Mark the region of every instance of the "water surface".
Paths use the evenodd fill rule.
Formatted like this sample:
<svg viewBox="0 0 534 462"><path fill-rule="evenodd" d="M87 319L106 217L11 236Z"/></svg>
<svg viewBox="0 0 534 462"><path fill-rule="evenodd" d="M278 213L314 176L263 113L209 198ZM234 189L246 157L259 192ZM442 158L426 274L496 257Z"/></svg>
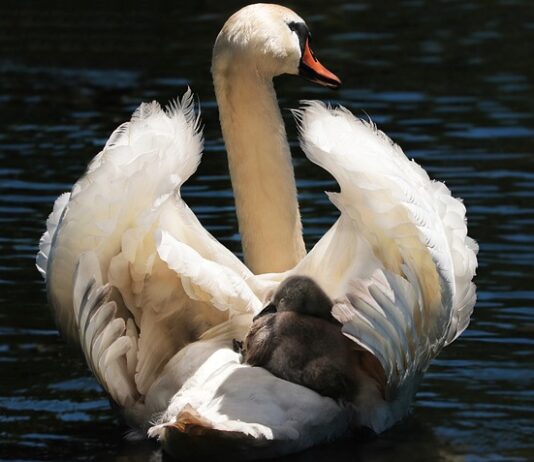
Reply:
<svg viewBox="0 0 534 462"><path fill-rule="evenodd" d="M530 2L521 0L445 2L401 1L291 1L312 29L316 53L345 83L336 93L287 76L276 81L282 108L296 108L300 99L315 98L343 104L357 114L370 117L428 171L466 201L470 233L479 242L478 301L471 326L465 334L434 361L417 395L413 415L379 438L367 443L348 441L306 452L290 460L307 461L327 459L396 462L420 460L525 461L534 459L534 289L532 275L534 260L534 196L532 55L534 22ZM201 100L206 141L204 160L195 176L184 186L183 195L207 228L235 253L240 250L234 207L209 70L211 45L226 17L241 5L237 2L193 2L165 1L134 8L127 2L104 2L3 2L0 6L0 367L0 458L4 460L158 460L164 456L150 443L132 444L122 439L125 431L83 361L59 338L46 304L44 286L33 264L37 244L55 196L71 187L117 125L126 120L141 100L169 101L191 86ZM338 216L322 192L336 187L329 176L306 160L297 147L295 125L288 110L283 110L293 150L307 246L312 246Z"/></svg>

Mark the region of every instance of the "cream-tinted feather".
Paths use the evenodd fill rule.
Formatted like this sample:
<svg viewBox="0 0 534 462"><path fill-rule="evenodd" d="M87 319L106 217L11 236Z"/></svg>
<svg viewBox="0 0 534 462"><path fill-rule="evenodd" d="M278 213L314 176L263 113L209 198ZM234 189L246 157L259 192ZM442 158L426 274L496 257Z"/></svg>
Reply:
<svg viewBox="0 0 534 462"><path fill-rule="evenodd" d="M128 363L136 360L135 356L129 354L131 350L135 351L137 332L134 328L127 329L125 320L119 316L115 302L109 301L111 289L110 285L103 285L98 260L95 254L90 251L81 255L74 276L73 299L73 306L79 337L85 357L90 368L110 397L121 407L126 408L133 405L139 397L130 371L136 366Z"/></svg>
<svg viewBox="0 0 534 462"><path fill-rule="evenodd" d="M330 234L325 236L296 269L323 281L332 296L341 300L333 311L344 324L343 331L379 359L385 371L389 394L394 395L407 379L426 370L431 359L466 327L475 301L472 279L476 268L476 251L472 240L467 236L464 207L442 183L431 181L426 173L414 162L407 159L399 147L371 123L356 118L343 108L331 109L317 102L312 102L296 113L301 129L302 145L308 158L330 172L340 184L341 193L328 195L342 214ZM328 273L339 269L339 261L323 260L324 248L345 248L345 262L343 275L337 278L338 285L330 285Z"/></svg>
<svg viewBox="0 0 534 462"><path fill-rule="evenodd" d="M36 258L36 267L46 281L47 273L48 263L55 234L67 205L70 197L70 193L63 193L55 200L53 209L48 218L46 223L47 229L40 239L39 246L39 251Z"/></svg>

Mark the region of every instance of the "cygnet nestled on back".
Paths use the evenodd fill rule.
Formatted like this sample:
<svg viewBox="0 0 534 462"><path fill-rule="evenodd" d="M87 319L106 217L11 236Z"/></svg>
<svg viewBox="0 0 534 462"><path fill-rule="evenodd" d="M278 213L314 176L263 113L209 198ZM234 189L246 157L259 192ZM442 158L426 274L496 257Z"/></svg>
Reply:
<svg viewBox="0 0 534 462"><path fill-rule="evenodd" d="M341 325L330 315L333 303L315 281L306 276L292 276L281 284L269 305L254 318L253 324L245 340L244 361L250 365L263 367L278 377L307 387L321 394L335 399L352 400L357 391L356 368L358 361L357 352L354 344L341 333Z"/></svg>

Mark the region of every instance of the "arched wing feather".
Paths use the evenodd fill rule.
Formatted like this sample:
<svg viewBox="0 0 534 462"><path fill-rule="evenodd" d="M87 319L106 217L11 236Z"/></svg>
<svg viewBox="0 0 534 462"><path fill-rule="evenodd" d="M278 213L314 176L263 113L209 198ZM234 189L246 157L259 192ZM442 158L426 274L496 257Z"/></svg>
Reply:
<svg viewBox="0 0 534 462"><path fill-rule="evenodd" d="M67 192L62 194L55 200L53 210L46 221L47 229L40 239L39 246L39 251L36 257L36 266L45 281L47 277L48 259L55 234L67 204L70 198L70 193Z"/></svg>
<svg viewBox="0 0 534 462"><path fill-rule="evenodd" d="M333 313L344 323L343 331L358 344L375 355L384 367L389 392L399 387L407 377L418 371L423 371L441 348L459 335L466 328L475 300L474 286L471 281L476 270L476 244L467 235L464 205L441 183L432 181L416 163L407 159L401 149L371 123L356 118L344 108L331 109L318 102L309 102L296 114L301 130L302 146L308 158L331 173L340 185L341 192L328 194L331 200L341 213L339 220L295 270L315 277L338 302ZM329 257L338 248L339 259Z"/></svg>
<svg viewBox="0 0 534 462"><path fill-rule="evenodd" d="M111 285L103 284L98 260L95 254L90 251L81 255L74 276L73 299L73 306L78 334L87 363L94 375L110 396L120 407L127 408L133 405L139 397L134 381L134 375L137 359L136 355L138 334L132 319L126 320L119 315L116 303L111 298Z"/></svg>
<svg viewBox="0 0 534 462"><path fill-rule="evenodd" d="M222 311L230 311L230 316L248 313L255 314L261 310L262 304L242 276L236 273L229 267L203 257L192 248L172 237L168 232L158 231L156 236L158 255L179 277L186 292L191 299L206 301Z"/></svg>
<svg viewBox="0 0 534 462"><path fill-rule="evenodd" d="M153 384L165 381L162 377L171 358L186 345L198 339L205 331L227 319L229 314L220 310L210 302L191 298L179 277L159 256L155 233L160 230L194 251L202 259L228 268L237 277L248 277L251 273L238 259L207 232L180 196L180 187L196 169L201 157L202 136L192 94L189 90L182 99L163 109L155 102L141 105L129 121L115 130L103 149L91 162L84 176L76 183L71 191L58 199L41 242L37 263L47 280L48 293L60 331L74 343L80 345L90 366L104 387L121 406L129 407L138 397L137 405L150 402L157 403L149 412L140 411L139 423L146 423L147 415L164 410L156 406L166 406L165 400L146 396ZM174 393L178 388L167 386Z"/></svg>

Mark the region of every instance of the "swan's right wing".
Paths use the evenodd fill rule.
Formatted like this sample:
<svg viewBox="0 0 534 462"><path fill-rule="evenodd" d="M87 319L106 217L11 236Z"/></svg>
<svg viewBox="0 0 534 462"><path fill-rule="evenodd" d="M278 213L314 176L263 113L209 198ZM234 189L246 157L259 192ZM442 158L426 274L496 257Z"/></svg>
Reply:
<svg viewBox="0 0 534 462"><path fill-rule="evenodd" d="M431 181L422 168L407 159L401 149L371 123L360 120L343 108L331 109L313 101L297 114L302 130L302 146L308 158L331 173L340 185L341 193L328 195L341 214L339 220L294 271L314 276L331 296L340 300L333 313L344 323L343 331L361 347L370 352L379 360L384 370L388 389L396 391L407 378L425 370L431 360L443 346L455 339L467 326L475 300L475 289L471 281L476 269L476 243L466 235L465 208L442 183Z"/></svg>

